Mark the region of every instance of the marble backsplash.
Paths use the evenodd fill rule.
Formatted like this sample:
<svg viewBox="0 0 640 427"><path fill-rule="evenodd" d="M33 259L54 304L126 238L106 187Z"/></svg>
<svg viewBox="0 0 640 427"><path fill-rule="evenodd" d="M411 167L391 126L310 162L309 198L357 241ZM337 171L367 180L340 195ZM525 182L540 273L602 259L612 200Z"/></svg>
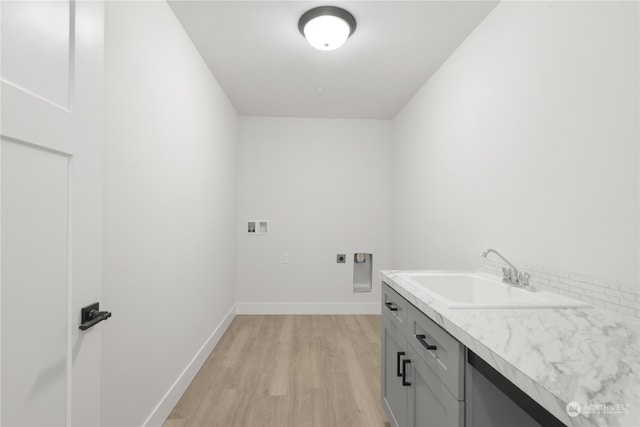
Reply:
<svg viewBox="0 0 640 427"><path fill-rule="evenodd" d="M640 293L638 288L621 283L604 280L580 274L550 270L546 268L531 266L522 266L522 271L528 272L531 276L531 284L538 288L553 292L586 302L596 306L608 309L633 317L640 319ZM504 265L500 260L488 259L479 257L479 270L491 274L502 276L502 269Z"/></svg>

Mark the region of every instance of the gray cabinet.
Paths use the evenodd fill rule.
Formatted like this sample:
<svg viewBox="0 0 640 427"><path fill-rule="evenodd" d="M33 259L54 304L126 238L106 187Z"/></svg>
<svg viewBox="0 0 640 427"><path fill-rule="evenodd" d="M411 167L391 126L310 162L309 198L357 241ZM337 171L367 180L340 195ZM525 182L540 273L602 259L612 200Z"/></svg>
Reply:
<svg viewBox="0 0 640 427"><path fill-rule="evenodd" d="M408 426L407 415L407 410L408 388L403 386L402 377L402 363L405 358L407 349L407 340L390 321L386 316L382 316L382 357L381 361L382 375L381 389L383 406L388 418L391 427L403 427Z"/></svg>
<svg viewBox="0 0 640 427"><path fill-rule="evenodd" d="M407 366L407 380L412 384L409 388L408 407L408 426L430 427L455 426L462 427L464 423L464 402L458 400L452 395L444 384L418 355L410 345L408 352L410 362Z"/></svg>
<svg viewBox="0 0 640 427"><path fill-rule="evenodd" d="M383 282L382 287L382 402L391 427L512 427L563 426L561 422L476 355L465 347L441 327Z"/></svg>
<svg viewBox="0 0 640 427"><path fill-rule="evenodd" d="M387 285L385 283L382 288L382 312L401 333L406 336L408 330L407 329L409 313L409 309L408 308L410 305L407 300Z"/></svg>
<svg viewBox="0 0 640 427"><path fill-rule="evenodd" d="M448 390L458 400L464 400L464 346L441 327L414 306L409 303L409 332L407 336L409 343L415 350L420 357L446 386Z"/></svg>
<svg viewBox="0 0 640 427"><path fill-rule="evenodd" d="M464 402L458 399L448 387L454 388L458 392L458 383L463 376L462 353L460 344L434 323L421 318L411 311L416 309L389 287L383 283L383 305L382 328L382 379L381 386L382 402L391 427L444 427L448 426L460 427L464 426ZM409 326L420 324L419 334L424 333L430 340L440 346L440 350L429 350L429 354L425 356L426 349L421 340L417 340ZM436 372L428 364L447 367ZM453 360L444 365L438 359ZM448 386L443 382L443 378L456 386ZM453 373L459 367L462 371ZM410 322L412 316L414 320Z"/></svg>

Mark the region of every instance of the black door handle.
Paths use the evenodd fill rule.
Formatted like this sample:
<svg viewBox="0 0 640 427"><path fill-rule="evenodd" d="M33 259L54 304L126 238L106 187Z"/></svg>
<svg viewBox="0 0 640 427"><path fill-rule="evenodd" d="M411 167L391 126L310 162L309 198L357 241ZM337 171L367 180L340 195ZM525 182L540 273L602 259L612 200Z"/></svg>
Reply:
<svg viewBox="0 0 640 427"><path fill-rule="evenodd" d="M428 350L436 350L437 348L437 346L428 344L425 339L426 337L426 335L415 335L415 336L422 345Z"/></svg>
<svg viewBox="0 0 640 427"><path fill-rule="evenodd" d="M402 363L403 372L402 373L402 385L405 386L411 386L411 383L407 381L406 380L406 371L407 373L406 365L411 363L411 360L407 359L404 359Z"/></svg>
<svg viewBox="0 0 640 427"><path fill-rule="evenodd" d="M92 327L98 323L111 317L112 313L105 311L99 311L99 303L96 302L81 309L81 323L79 327L80 330L86 330Z"/></svg>
<svg viewBox="0 0 640 427"><path fill-rule="evenodd" d="M401 356L405 355L405 352L401 351L402 352L397 352L397 376L400 377L403 375L401 370L400 369L400 362Z"/></svg>
<svg viewBox="0 0 640 427"><path fill-rule="evenodd" d="M384 305L391 311L396 311L399 309L396 307L394 307L392 302L386 302Z"/></svg>

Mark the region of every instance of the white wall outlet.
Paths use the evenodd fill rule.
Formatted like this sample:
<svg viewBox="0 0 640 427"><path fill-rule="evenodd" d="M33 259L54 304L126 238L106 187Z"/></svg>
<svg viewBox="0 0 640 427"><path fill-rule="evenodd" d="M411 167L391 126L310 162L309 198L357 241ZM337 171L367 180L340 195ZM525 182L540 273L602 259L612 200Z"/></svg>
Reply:
<svg viewBox="0 0 640 427"><path fill-rule="evenodd" d="M282 264L288 264L289 262L289 254L287 253L282 253Z"/></svg>

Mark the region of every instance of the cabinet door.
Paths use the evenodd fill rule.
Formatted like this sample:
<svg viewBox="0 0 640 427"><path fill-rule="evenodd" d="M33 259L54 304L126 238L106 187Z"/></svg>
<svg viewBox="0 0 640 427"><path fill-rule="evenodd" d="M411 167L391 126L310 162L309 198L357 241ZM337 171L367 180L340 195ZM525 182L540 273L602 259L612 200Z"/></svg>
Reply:
<svg viewBox="0 0 640 427"><path fill-rule="evenodd" d="M464 400L464 356L463 345L431 319L412 305L409 305L408 343L418 354L458 400ZM429 349L430 344L433 348Z"/></svg>
<svg viewBox="0 0 640 427"><path fill-rule="evenodd" d="M383 406L389 420L391 427L403 427L407 426L407 407L408 387L402 385L402 360L406 358L407 344L406 338L402 335L386 316L382 316L382 380L381 389Z"/></svg>
<svg viewBox="0 0 640 427"><path fill-rule="evenodd" d="M418 427L442 427L449 426L462 427L464 423L464 402L458 401L436 375L410 346L408 352L408 358L411 362L407 366L407 381L411 383L408 399L408 425Z"/></svg>

